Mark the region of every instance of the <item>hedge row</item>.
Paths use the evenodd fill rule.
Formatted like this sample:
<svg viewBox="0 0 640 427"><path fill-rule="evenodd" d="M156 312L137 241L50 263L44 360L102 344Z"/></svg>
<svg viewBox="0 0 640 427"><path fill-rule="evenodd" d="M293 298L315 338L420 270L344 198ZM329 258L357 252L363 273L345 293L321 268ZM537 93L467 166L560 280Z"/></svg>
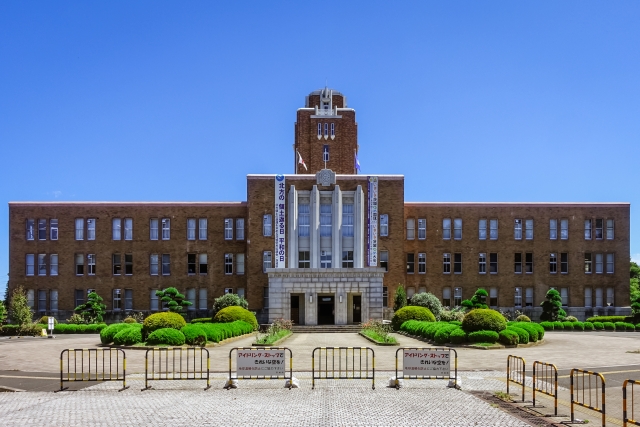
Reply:
<svg viewBox="0 0 640 427"><path fill-rule="evenodd" d="M633 331L640 330L640 324L634 325L635 324L620 321L616 322L589 322L591 321L583 322L578 321L574 322L541 322L540 324L546 331L561 330L591 331L596 330L621 331ZM611 317L622 317L620 316L608 316Z"/></svg>
<svg viewBox="0 0 640 427"><path fill-rule="evenodd" d="M85 333L90 334L100 333L108 325L104 324L90 324L86 325L82 324L81 325L69 324L56 324L54 328L54 334L74 334L78 333L81 334ZM19 325L4 325L1 330L0 334L4 336L12 336L19 335L20 327ZM46 329L49 332L47 324L37 324L38 334L42 329Z"/></svg>
<svg viewBox="0 0 640 427"><path fill-rule="evenodd" d="M524 321L522 322L512 322L504 329L499 332L488 330L474 331L467 334L457 322L429 322L413 320L405 321L399 329L411 335L418 336L435 342L440 345L448 343L459 344L470 342L494 343L499 341L506 345L512 345L538 341L544 336L544 330L540 325Z"/></svg>
<svg viewBox="0 0 640 427"><path fill-rule="evenodd" d="M587 321L592 323L597 322L602 322L600 323L609 322L613 322L611 323L620 322L627 322L632 321L633 317L621 316L595 316L587 319Z"/></svg>

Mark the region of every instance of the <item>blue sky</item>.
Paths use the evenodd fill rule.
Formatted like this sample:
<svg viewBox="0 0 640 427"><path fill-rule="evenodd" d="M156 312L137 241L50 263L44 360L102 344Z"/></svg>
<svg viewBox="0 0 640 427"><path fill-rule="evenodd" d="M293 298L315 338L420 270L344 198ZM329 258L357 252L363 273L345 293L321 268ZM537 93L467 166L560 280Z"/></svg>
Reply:
<svg viewBox="0 0 640 427"><path fill-rule="evenodd" d="M8 202L29 200L218 201L246 199L245 175L249 173L291 173L294 114L308 93L326 84L344 93L358 115L361 171L366 174L404 173L407 201L631 201L631 254L640 259L638 168L640 153L640 1L481 2L293 2L7 2L0 2L0 149L0 279L8 274Z"/></svg>

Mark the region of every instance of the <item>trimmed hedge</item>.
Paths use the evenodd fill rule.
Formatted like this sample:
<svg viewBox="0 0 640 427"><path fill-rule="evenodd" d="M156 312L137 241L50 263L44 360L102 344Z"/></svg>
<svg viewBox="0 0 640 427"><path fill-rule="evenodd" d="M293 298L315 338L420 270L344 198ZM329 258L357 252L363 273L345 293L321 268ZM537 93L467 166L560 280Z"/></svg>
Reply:
<svg viewBox="0 0 640 427"><path fill-rule="evenodd" d="M554 330L564 330L564 327L563 322L558 321L554 321L556 322L553 322L554 328Z"/></svg>
<svg viewBox="0 0 640 427"><path fill-rule="evenodd" d="M435 317L432 312L428 309L424 307L418 306L406 306L396 311L393 317L391 322L392 326L395 331L400 330L403 323L409 320L413 320L429 322L434 322L436 321Z"/></svg>
<svg viewBox="0 0 640 427"><path fill-rule="evenodd" d="M516 319L517 322L531 322L531 319L527 316L523 314L521 315L519 315Z"/></svg>
<svg viewBox="0 0 640 427"><path fill-rule="evenodd" d="M109 344L113 342L116 334L125 329L132 327L132 324L122 323L117 323L108 326L100 332L100 339L103 344Z"/></svg>
<svg viewBox="0 0 640 427"><path fill-rule="evenodd" d="M162 329L171 328L179 331L182 327L186 325L186 322L180 314L173 312L162 312L153 314L146 318L143 323L143 335L147 336L149 334L157 330Z"/></svg>
<svg viewBox="0 0 640 427"><path fill-rule="evenodd" d="M603 322L604 329L608 331L615 331L616 328L614 323L610 322Z"/></svg>
<svg viewBox="0 0 640 427"><path fill-rule="evenodd" d="M250 324L253 328L253 330L258 330L258 323L255 315L251 312L241 307L237 306L228 306L217 312L213 320L214 323L231 323L240 320Z"/></svg>
<svg viewBox="0 0 640 427"><path fill-rule="evenodd" d="M496 333L507 328L506 321L500 313L494 310L488 309L474 309L465 315L462 323L462 327L466 332L483 331L495 331Z"/></svg>
<svg viewBox="0 0 640 427"><path fill-rule="evenodd" d="M594 328L594 324L590 322L584 322L583 325L585 331L592 331L596 328Z"/></svg>
<svg viewBox="0 0 640 427"><path fill-rule="evenodd" d="M449 336L450 340L451 343L456 344L462 344L466 342L467 340L467 335L462 328L458 328L453 330L452 330Z"/></svg>
<svg viewBox="0 0 640 427"><path fill-rule="evenodd" d="M574 323L573 321L573 326L574 330L579 331L584 331L585 329L584 323L579 321L575 321Z"/></svg>
<svg viewBox="0 0 640 427"><path fill-rule="evenodd" d="M528 332L524 329L514 325L515 326L511 326L507 327L507 330L511 330L517 333L519 338L519 344L525 344L529 343L530 339L530 336Z"/></svg>
<svg viewBox="0 0 640 427"><path fill-rule="evenodd" d="M567 321L561 323L563 323L564 330L572 330L574 329L573 322Z"/></svg>
<svg viewBox="0 0 640 427"><path fill-rule="evenodd" d="M115 345L133 345L142 342L142 324L133 324L127 323L129 327L123 329L114 336L113 341Z"/></svg>
<svg viewBox="0 0 640 427"><path fill-rule="evenodd" d="M489 330L484 330L480 331L476 331L468 334L468 338L470 342L475 343L493 343L497 342L499 338L499 334L497 332Z"/></svg>
<svg viewBox="0 0 640 427"><path fill-rule="evenodd" d="M625 322L627 318L626 316L595 316L587 319L588 322L593 322L591 323L600 322L602 323L609 322L613 323L618 322Z"/></svg>
<svg viewBox="0 0 640 427"><path fill-rule="evenodd" d="M219 342L225 339L253 332L253 326L245 321L240 321L229 323L203 323L199 325L205 333L208 341L215 342Z"/></svg>
<svg viewBox="0 0 640 427"><path fill-rule="evenodd" d="M461 328L456 325L446 325L439 328L435 334L434 339L437 344L444 344L450 342L450 335L453 330Z"/></svg>
<svg viewBox="0 0 640 427"><path fill-rule="evenodd" d="M543 321L545 322L541 322L540 324L544 329L546 331L553 331L554 329L554 324L553 322Z"/></svg>
<svg viewBox="0 0 640 427"><path fill-rule="evenodd" d="M196 318L191 320L190 323L194 324L203 323L212 323L212 318L206 317L208 318Z"/></svg>
<svg viewBox="0 0 640 427"><path fill-rule="evenodd" d="M462 326L462 322L461 321L453 320L455 321L450 321L447 323L459 326Z"/></svg>
<svg viewBox="0 0 640 427"><path fill-rule="evenodd" d="M544 334L544 328L537 323L519 322L517 326L518 327L525 330L529 335L529 342L537 342L538 340L543 338Z"/></svg>
<svg viewBox="0 0 640 427"><path fill-rule="evenodd" d="M597 330L604 330L604 324L601 322L594 322L592 323L596 331Z"/></svg>
<svg viewBox="0 0 640 427"><path fill-rule="evenodd" d="M180 346L184 345L185 341L185 336L180 331L173 328L162 328L156 330L149 335L147 339L147 345L159 345Z"/></svg>
<svg viewBox="0 0 640 427"><path fill-rule="evenodd" d="M203 346L206 345L207 339L207 335L204 328L197 324L188 324L181 328L180 332L182 332L185 337L185 342L189 345Z"/></svg>
<svg viewBox="0 0 640 427"><path fill-rule="evenodd" d="M502 344L507 345L517 345L519 342L519 335L518 333L514 331L509 329L506 329L499 332L499 340Z"/></svg>

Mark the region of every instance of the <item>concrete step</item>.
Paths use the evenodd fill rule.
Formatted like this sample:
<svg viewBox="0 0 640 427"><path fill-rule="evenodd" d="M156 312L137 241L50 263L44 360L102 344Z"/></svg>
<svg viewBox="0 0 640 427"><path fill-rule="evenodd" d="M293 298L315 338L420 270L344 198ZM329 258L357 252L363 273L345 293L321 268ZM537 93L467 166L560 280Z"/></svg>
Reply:
<svg viewBox="0 0 640 427"><path fill-rule="evenodd" d="M358 333L361 329L360 325L316 325L312 326L302 325L294 325L292 329L294 333Z"/></svg>

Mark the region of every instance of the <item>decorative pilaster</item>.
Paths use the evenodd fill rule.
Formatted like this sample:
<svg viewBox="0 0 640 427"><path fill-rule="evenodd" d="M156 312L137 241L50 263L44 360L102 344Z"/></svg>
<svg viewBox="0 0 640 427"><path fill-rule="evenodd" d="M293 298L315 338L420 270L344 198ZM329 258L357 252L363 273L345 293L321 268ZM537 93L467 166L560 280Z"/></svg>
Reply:
<svg viewBox="0 0 640 427"><path fill-rule="evenodd" d="M310 254L311 268L319 268L320 264L320 250L319 221L320 195L316 184L314 185L310 195Z"/></svg>
<svg viewBox="0 0 640 427"><path fill-rule="evenodd" d="M365 222L364 217L365 213L364 196L363 190L361 185L358 185L355 192L354 199L354 268L360 268L364 267L364 245L365 241L364 236L364 224Z"/></svg>
<svg viewBox="0 0 640 427"><path fill-rule="evenodd" d="M333 220L332 229L332 268L341 268L342 250L341 245L342 241L341 236L342 214L342 193L339 185L335 185L332 197L332 222Z"/></svg>
<svg viewBox="0 0 640 427"><path fill-rule="evenodd" d="M294 185L291 184L288 197L288 265L289 268L297 268L298 264L298 201L297 192Z"/></svg>

